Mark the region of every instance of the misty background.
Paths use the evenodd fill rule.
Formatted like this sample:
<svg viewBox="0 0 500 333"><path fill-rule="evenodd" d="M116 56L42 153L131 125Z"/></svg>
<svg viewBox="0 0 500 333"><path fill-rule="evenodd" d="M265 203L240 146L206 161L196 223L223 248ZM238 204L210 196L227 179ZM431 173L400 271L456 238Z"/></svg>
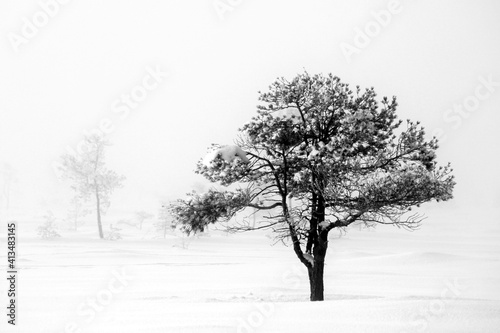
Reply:
<svg viewBox="0 0 500 333"><path fill-rule="evenodd" d="M55 168L62 154L77 148L85 133L104 127L113 145L107 149L107 167L127 177L123 187L113 193L109 210L103 221L145 210L157 214L161 202L173 200L194 189L202 192L212 185L194 172L196 162L203 157L211 143L232 144L238 129L255 115L258 91L263 91L278 77L290 78L305 70L311 74L331 72L353 87L374 87L379 97L397 95L399 119L420 120L429 137L436 135L442 138L437 160L441 164L452 163L457 183L451 202L425 205L421 211L436 211L449 216L470 216L466 223L483 223L482 216L493 222L499 218L491 214L500 200L499 154L500 48L498 41L500 3L493 1L401 1L394 4L398 10L385 19L385 25L377 22L381 10L389 11L387 1L149 1L70 1L59 6L52 17L29 38L23 37L24 18L31 20L41 9L38 1L0 2L0 133L0 215L12 219L38 218L50 210L64 215L72 196L69 184L60 180ZM360 44L359 32L367 29L373 34ZM135 92L137 99L127 103L125 98ZM346 50L358 50L349 55Z"/></svg>

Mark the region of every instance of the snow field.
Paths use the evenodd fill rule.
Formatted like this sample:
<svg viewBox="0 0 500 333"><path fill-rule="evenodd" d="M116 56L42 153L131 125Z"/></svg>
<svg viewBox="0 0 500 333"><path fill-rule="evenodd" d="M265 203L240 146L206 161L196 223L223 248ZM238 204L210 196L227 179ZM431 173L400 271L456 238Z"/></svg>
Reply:
<svg viewBox="0 0 500 333"><path fill-rule="evenodd" d="M2 332L289 332L321 331L356 332L497 332L500 328L500 248L498 241L500 228L492 224L482 229L468 230L456 222L428 219L420 231L410 232L390 227L366 230L352 227L346 235L331 234L325 270L325 302L308 302L308 283L306 270L294 256L292 249L279 243L271 247L272 241L261 232L233 235L210 230L209 235L185 239L170 235L165 240L137 237L137 229L124 230L124 239L119 241L102 241L97 239L92 228L81 233L62 233L62 238L45 241L33 236L28 225L20 230L18 261L20 269L18 287L18 326L13 329L4 319L0 325ZM1 299L5 300L6 281L2 281Z"/></svg>

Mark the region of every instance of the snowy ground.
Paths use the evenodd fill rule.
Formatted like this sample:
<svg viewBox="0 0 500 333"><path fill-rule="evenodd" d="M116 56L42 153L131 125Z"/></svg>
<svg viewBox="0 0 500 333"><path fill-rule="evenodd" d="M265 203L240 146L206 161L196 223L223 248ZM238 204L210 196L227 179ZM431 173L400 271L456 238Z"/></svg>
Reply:
<svg viewBox="0 0 500 333"><path fill-rule="evenodd" d="M278 244L271 246L272 241L262 233L232 235L211 231L209 235L188 240L170 236L166 239L152 239L151 233L130 228L125 231L124 239L119 241L99 241L93 228L79 233L61 232L64 237L53 240L41 240L32 233L32 225L20 222L18 262L20 269L18 288L18 324L14 329L2 318L0 332L317 332L500 332L500 226L490 223L478 228L484 222L465 216L451 219L444 216L431 216L420 231L410 232L390 227L380 227L375 230L352 228L340 238L332 233L325 274L326 302L308 302L308 283L305 270L296 259L291 248ZM1 289L2 308L7 304L6 281L2 278ZM6 251L0 251L0 259L4 268ZM5 249L5 230L2 226L1 243Z"/></svg>

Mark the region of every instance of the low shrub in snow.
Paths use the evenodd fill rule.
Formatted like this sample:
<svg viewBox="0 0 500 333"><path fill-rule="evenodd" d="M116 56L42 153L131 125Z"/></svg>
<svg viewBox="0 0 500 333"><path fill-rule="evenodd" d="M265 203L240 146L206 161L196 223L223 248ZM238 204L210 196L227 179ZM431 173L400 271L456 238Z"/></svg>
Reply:
<svg viewBox="0 0 500 333"><path fill-rule="evenodd" d="M37 234L43 239L50 239L60 237L59 233L56 231L57 227L55 220L56 220L52 212L49 212L45 217L44 215L45 220L44 224L38 227L37 230Z"/></svg>

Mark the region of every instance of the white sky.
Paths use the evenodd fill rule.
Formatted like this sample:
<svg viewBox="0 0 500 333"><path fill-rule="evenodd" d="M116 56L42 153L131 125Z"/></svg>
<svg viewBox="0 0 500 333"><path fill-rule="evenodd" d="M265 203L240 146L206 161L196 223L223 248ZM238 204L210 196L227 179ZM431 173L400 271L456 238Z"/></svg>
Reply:
<svg viewBox="0 0 500 333"><path fill-rule="evenodd" d="M21 35L25 18L31 21L42 9L37 1L0 2L0 164L10 163L19 178L11 196L11 203L17 212L37 212L64 207L67 185L58 182L50 165L69 147L74 149L85 131L95 129L102 119L109 119L115 128L109 136L114 145L108 151L109 166L127 177L124 188L117 191L112 200L112 212L146 209L156 213L159 200L173 199L203 184L204 180L193 172L197 160L203 157L210 143L232 144L238 129L254 115L259 90L265 90L277 76L292 77L305 69L310 73L333 73L349 84L365 87L374 86L380 97L396 95L399 101L399 117L421 121L430 133L440 127L446 136L438 153L440 163L452 162L458 182L454 201L440 206L444 210L492 208L500 201L499 161L500 85L493 86L491 93L483 87L479 77L500 82L500 1L401 1L401 10L348 62L341 49L341 43L354 44L356 27L362 30L376 22L371 12L387 9L389 1L241 1L221 19L213 5L215 1L71 1L60 8L37 33L15 51L9 39L9 32ZM169 71L169 76L123 119L111 110L114 102L141 83L150 67ZM471 101L477 89L484 95L474 111L462 116L453 111L453 105Z"/></svg>

